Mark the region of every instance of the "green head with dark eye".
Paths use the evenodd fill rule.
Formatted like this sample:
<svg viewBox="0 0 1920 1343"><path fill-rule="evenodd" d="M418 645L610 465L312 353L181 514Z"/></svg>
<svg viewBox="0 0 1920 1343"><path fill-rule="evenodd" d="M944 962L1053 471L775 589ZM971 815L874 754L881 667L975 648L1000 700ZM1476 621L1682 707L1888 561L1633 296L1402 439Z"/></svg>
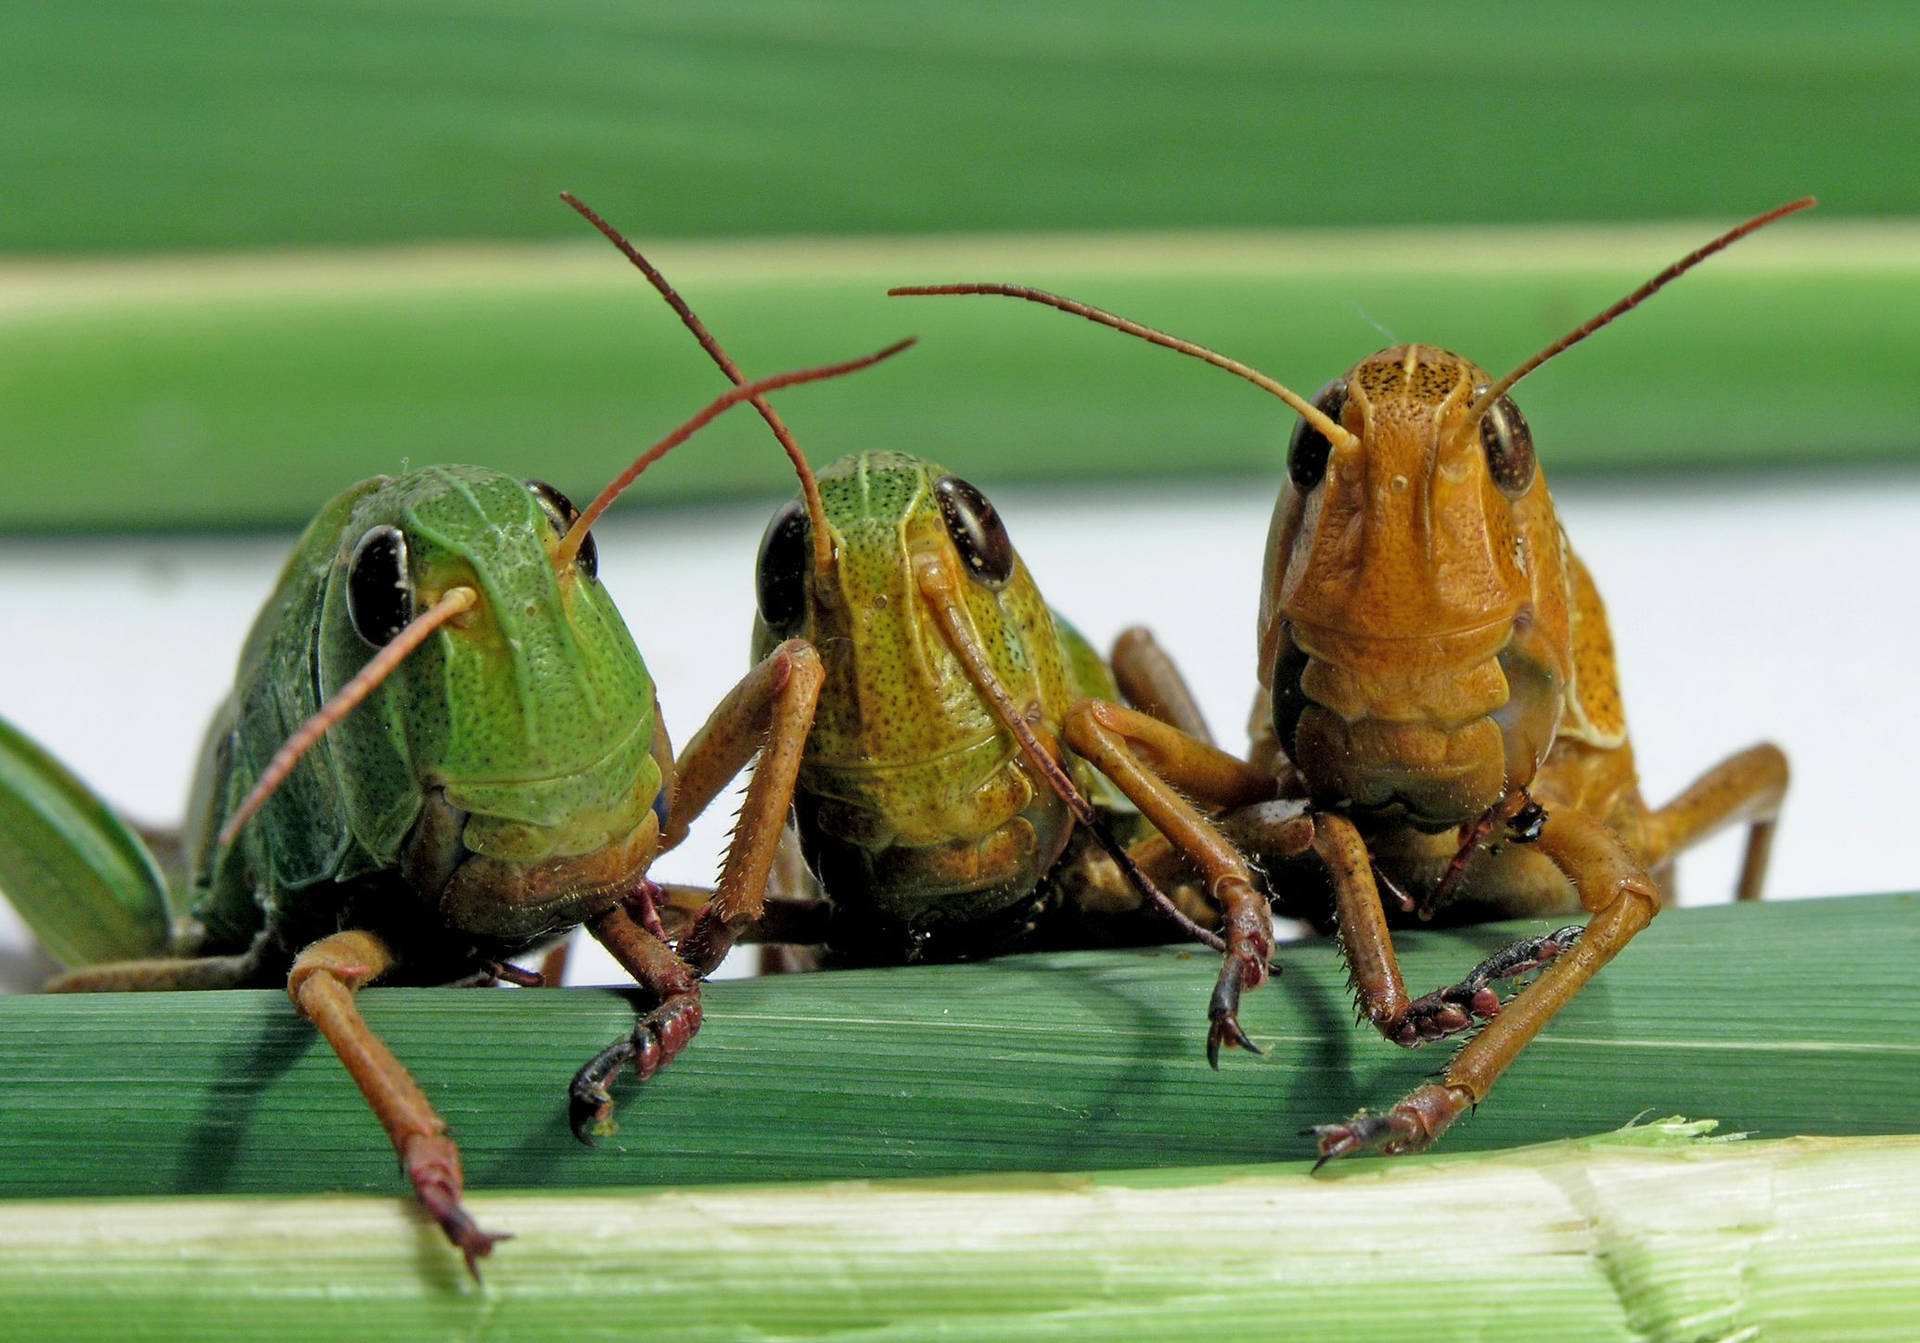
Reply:
<svg viewBox="0 0 1920 1343"><path fill-rule="evenodd" d="M903 538L896 553L892 539L911 530L919 547L948 548L967 578L990 591L1001 591L1013 578L1017 557L1004 525L990 501L972 484L921 459L901 454L877 453L845 458L818 475L823 500L831 496L825 516L835 566L846 549L850 532L861 540L853 562L863 566L874 549L903 557L908 544ZM786 634L802 632L811 570L813 582L827 582L833 569L819 570L805 498L790 501L777 512L763 535L756 564L756 597L760 618L770 630ZM943 547L929 523L929 501L937 510L945 538Z"/></svg>
<svg viewBox="0 0 1920 1343"><path fill-rule="evenodd" d="M330 504L297 546L282 582L283 599L269 605L250 640L237 693L238 722L229 755L235 799L261 777L283 740L392 645L417 640L387 677L335 721L238 837L279 888L296 889L367 867L404 866L424 898L465 931L512 940L578 922L582 908L638 876L657 838L663 774L656 752L653 686L628 630L597 579L592 545L581 545L563 573L552 560L574 513L558 490L476 467L435 467L359 485ZM420 637L418 619L464 592L467 604ZM315 620L289 618L309 605Z"/></svg>
<svg viewBox="0 0 1920 1343"><path fill-rule="evenodd" d="M802 771L809 848L832 890L836 865L859 864L856 880L879 903L939 905L945 918L972 907L956 891L989 903L1038 878L1068 834L1064 806L1013 763L1019 752L953 640L964 637L1014 702L1058 724L1074 696L1057 631L996 510L978 488L927 460L902 453L872 452L843 457L818 473L818 492L832 560L824 571L817 565L813 520L801 499L781 507L763 537L756 572L755 658L765 656L782 638L805 637L820 651L826 675ZM981 845L1006 846L983 859Z"/></svg>

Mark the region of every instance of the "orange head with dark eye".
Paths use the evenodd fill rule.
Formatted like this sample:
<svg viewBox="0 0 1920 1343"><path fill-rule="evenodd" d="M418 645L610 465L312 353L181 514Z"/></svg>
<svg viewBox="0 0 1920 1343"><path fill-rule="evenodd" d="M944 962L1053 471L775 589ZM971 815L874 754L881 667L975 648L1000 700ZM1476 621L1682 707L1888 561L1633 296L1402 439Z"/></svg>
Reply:
<svg viewBox="0 0 1920 1343"><path fill-rule="evenodd" d="M1312 404L1344 432L1338 442L1309 420L1297 425L1289 449L1288 474L1270 535L1261 624L1263 678L1274 692L1276 730L1315 796L1325 803L1403 809L1415 822L1446 826L1471 817L1532 777L1553 738L1569 656L1564 574L1558 528L1524 417L1505 395L1475 413L1491 379L1472 362L1435 347L1408 345L1376 353L1321 390Z"/></svg>

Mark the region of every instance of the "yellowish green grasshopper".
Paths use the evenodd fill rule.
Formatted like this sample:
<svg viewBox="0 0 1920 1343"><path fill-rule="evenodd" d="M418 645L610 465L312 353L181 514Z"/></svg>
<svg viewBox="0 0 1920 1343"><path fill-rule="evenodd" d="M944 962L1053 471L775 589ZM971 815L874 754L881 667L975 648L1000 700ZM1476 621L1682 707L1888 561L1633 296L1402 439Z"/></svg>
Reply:
<svg viewBox="0 0 1920 1343"><path fill-rule="evenodd" d="M647 864L684 834L689 811L645 664L598 576L591 523L643 466L734 404L776 389L862 369L904 348L906 342L861 360L766 379L723 395L647 453L583 513L551 487L478 467L440 466L358 483L329 503L302 535L245 645L233 693L211 727L188 808L185 885L167 891L138 840L77 782L13 734L0 737L1 884L37 934L75 968L49 986L58 992L284 985L345 1063L394 1144L420 1203L473 1267L497 1240L464 1211L459 1153L424 1094L359 1016L353 994L368 982L439 984L515 976L507 961L584 923L659 1004L611 1054L645 1076L682 1048L700 1024L699 975L627 911L630 898L644 911ZM719 888L724 897L763 885L789 804L793 769L776 750L757 769ZM774 650L725 698L715 720L749 725L805 717L819 678L810 648L794 643ZM748 761L713 736L681 758L687 773L723 781Z"/></svg>
<svg viewBox="0 0 1920 1343"><path fill-rule="evenodd" d="M1163 938L1178 930L1218 945L1193 919L1212 921L1213 909L1189 893L1184 911L1158 890L1121 844L1143 828L1122 796L1059 745L1060 726L1071 704L1089 695L1118 699L1121 686L1084 639L1046 607L993 508L974 486L919 457L894 451L854 454L815 474L772 407L756 403L794 463L802 489L766 529L757 559L754 657L796 639L816 649L825 672L799 769L794 811L804 855L828 896L825 921L717 897L698 911L680 949L700 961L743 935L823 943L838 961L882 962L981 955L1013 946ZM1123 638L1117 659L1131 696L1196 734L1206 730L1183 684L1143 630ZM745 378L664 276L604 220L567 198L644 273L736 385ZM1076 819L1109 851L1105 857L1074 839Z"/></svg>

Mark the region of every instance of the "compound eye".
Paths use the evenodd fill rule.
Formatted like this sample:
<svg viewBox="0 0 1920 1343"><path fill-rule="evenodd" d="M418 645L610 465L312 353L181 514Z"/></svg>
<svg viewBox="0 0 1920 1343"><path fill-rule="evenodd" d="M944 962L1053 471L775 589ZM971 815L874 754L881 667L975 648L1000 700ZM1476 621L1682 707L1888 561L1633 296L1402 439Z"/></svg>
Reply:
<svg viewBox="0 0 1920 1343"><path fill-rule="evenodd" d="M350 559L347 580L347 607L349 619L358 635L371 646L382 647L392 640L414 617L414 595L405 536L398 528L386 524L369 530L356 545Z"/></svg>
<svg viewBox="0 0 1920 1343"><path fill-rule="evenodd" d="M807 513L800 501L794 500L782 507L770 522L760 543L756 573L756 601L761 618L769 628L778 631L789 631L798 628L805 610L805 578L810 559Z"/></svg>
<svg viewBox="0 0 1920 1343"><path fill-rule="evenodd" d="M1535 457L1529 426L1516 404L1507 395L1503 395L1482 415L1480 433L1487 460L1489 474L1496 486L1508 497L1518 497L1530 487L1535 475Z"/></svg>
<svg viewBox="0 0 1920 1343"><path fill-rule="evenodd" d="M552 485L538 479L528 479L524 483L534 497L540 509L559 536L565 536L579 516L579 511L568 497ZM597 548L593 535L589 532L576 553L575 568L583 577L591 579L597 577Z"/></svg>
<svg viewBox="0 0 1920 1343"><path fill-rule="evenodd" d="M958 477L946 476L936 482L934 488L950 537L972 577L990 588L999 588L1010 579L1015 563L1015 553L1004 526L990 502L972 485Z"/></svg>
<svg viewBox="0 0 1920 1343"><path fill-rule="evenodd" d="M1294 428L1288 449L1288 473L1295 487L1304 493L1316 488L1324 478L1331 449L1331 442L1319 429L1303 419ZM1338 424L1347 396L1347 382L1337 377L1323 386L1313 399L1313 405Z"/></svg>

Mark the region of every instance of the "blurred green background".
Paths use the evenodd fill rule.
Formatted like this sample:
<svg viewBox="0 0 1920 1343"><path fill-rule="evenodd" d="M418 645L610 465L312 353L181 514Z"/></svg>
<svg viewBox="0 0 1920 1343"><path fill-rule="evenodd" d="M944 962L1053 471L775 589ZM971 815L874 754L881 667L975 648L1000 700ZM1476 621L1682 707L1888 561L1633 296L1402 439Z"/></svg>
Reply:
<svg viewBox="0 0 1920 1343"><path fill-rule="evenodd" d="M887 283L1000 278L1055 287L1225 349L1308 391L1375 347L1417 337L1506 368L1718 229L1785 199L1816 192L1822 207L1750 241L1526 386L1529 417L1563 427L1541 450L1556 472L1638 465L1746 464L1912 456L1920 414L1920 31L1909 6L1554 4L1401 7L871 2L642 4L460 0L147 2L0 9L0 442L8 477L0 528L287 526L352 478L434 460L472 460L548 477L581 494L724 385L646 285L554 197L571 188L648 248L751 373L844 358L915 331L923 348L856 380L790 392L788 414L818 457L870 446L909 446L983 479L1273 470L1289 418L1265 396L1189 362L1006 300L885 300ZM651 476L645 499L789 487L790 474L744 416Z"/></svg>

